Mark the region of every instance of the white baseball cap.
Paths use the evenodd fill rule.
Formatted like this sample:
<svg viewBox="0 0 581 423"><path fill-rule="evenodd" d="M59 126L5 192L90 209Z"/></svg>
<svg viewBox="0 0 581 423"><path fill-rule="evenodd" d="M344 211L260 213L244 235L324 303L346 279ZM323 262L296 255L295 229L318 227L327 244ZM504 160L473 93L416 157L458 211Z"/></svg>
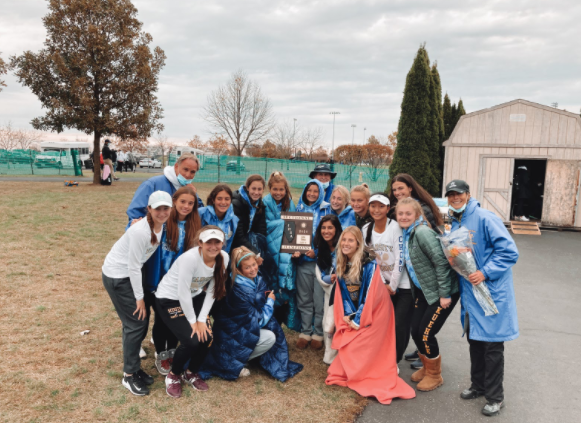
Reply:
<svg viewBox="0 0 581 423"><path fill-rule="evenodd" d="M376 201L388 206L390 205L390 202L388 197L384 195L377 194L370 197L369 203Z"/></svg>
<svg viewBox="0 0 581 423"><path fill-rule="evenodd" d="M217 229L207 229L200 233L199 238L203 243L205 243L211 239L216 239L220 241L220 242L224 242L224 234L221 230Z"/></svg>
<svg viewBox="0 0 581 423"><path fill-rule="evenodd" d="M165 206L172 207L172 199L169 193L160 190L152 193L149 198L148 202L148 206L151 206L154 210L161 206Z"/></svg>

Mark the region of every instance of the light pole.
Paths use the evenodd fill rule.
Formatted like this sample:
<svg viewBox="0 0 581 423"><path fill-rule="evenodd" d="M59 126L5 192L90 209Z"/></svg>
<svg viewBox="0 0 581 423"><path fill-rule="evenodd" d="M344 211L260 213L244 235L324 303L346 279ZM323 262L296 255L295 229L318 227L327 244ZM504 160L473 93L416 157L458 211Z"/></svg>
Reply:
<svg viewBox="0 0 581 423"><path fill-rule="evenodd" d="M365 133L367 128L365 126L364 128L364 134L363 143L365 146L366 140Z"/></svg>
<svg viewBox="0 0 581 423"><path fill-rule="evenodd" d="M354 144L354 133L356 126L357 125L353 124L351 126L353 129L352 143L352 147Z"/></svg>
<svg viewBox="0 0 581 423"><path fill-rule="evenodd" d="M335 164L334 163L334 132L335 122L335 118L337 114L340 114L340 112L332 111L332 112L328 113L333 115L333 131L332 142L331 161L331 165Z"/></svg>

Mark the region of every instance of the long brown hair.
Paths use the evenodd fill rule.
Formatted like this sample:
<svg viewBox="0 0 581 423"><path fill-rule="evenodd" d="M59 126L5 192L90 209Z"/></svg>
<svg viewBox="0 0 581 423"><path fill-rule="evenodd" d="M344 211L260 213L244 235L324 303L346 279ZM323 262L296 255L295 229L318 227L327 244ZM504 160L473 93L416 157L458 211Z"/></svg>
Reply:
<svg viewBox="0 0 581 423"><path fill-rule="evenodd" d="M436 205L432 197L422 186L418 184L412 176L408 174L403 173L395 175L390 182L389 197L391 206L397 205L398 201L393 192L393 184L396 182L402 182L412 189L411 196L417 200L419 200L422 205L426 205L431 209L436 225L439 226L443 224L443 221L439 209Z"/></svg>
<svg viewBox="0 0 581 423"><path fill-rule="evenodd" d="M231 200L233 195L232 191L228 185L222 184L217 184L210 193L207 198L207 205L210 206L214 206L216 197L220 192L224 191L229 195Z"/></svg>
<svg viewBox="0 0 581 423"><path fill-rule="evenodd" d="M152 245L155 245L158 241L154 231L154 222L151 213L148 211L146 218L147 221L149 225L151 232L151 236L150 240Z"/></svg>
<svg viewBox="0 0 581 423"><path fill-rule="evenodd" d="M286 178L283 173L279 171L274 171L270 176L268 182L268 188L272 190L272 186L276 183L283 183L285 190L285 195L281 201L281 206L282 204L281 211L288 211L290 207L291 196L290 189L288 182Z"/></svg>
<svg viewBox="0 0 581 423"><path fill-rule="evenodd" d="M222 253L222 249L219 254L216 256L213 275L214 279L214 294L213 298L216 300L222 299L226 294L226 282L228 277L224 263L224 259ZM201 233L207 230L216 230L224 233L219 227L212 225L207 225L197 231L195 235L195 242L198 243L200 242L199 237Z"/></svg>
<svg viewBox="0 0 581 423"><path fill-rule="evenodd" d="M179 214L177 210L176 204L180 196L186 194L194 196L194 204L192 210L187 216L185 220L185 236L183 250L184 252L195 246L195 237L196 233L201 227L201 220L198 211L198 203L196 194L194 190L189 184L176 190L172 197L173 206L171 210L169 218L166 224L166 230L167 238L170 250L176 252L178 248L179 236L179 229L178 224L179 218Z"/></svg>
<svg viewBox="0 0 581 423"><path fill-rule="evenodd" d="M264 179L261 175L255 174L249 176L246 180L245 185L244 185L247 192L247 194L250 200L249 189L250 185L254 182L258 181L262 183L264 189L266 187L266 183ZM258 200L258 205L256 208L256 213L257 215L261 213L263 208L262 202L262 198Z"/></svg>

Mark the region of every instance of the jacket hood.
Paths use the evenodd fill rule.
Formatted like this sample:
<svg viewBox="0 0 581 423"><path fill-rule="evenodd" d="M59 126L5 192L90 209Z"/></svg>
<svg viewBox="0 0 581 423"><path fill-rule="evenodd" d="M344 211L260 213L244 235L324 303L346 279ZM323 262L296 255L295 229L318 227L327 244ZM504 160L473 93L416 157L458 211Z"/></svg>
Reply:
<svg viewBox="0 0 581 423"><path fill-rule="evenodd" d="M174 187L176 191L177 190L181 187L177 179L177 174L176 176L175 170L173 166L166 166L164 169L164 175L170 182Z"/></svg>
<svg viewBox="0 0 581 423"><path fill-rule="evenodd" d="M304 204L305 208L314 209L318 208L322 205L325 195L325 191L323 187L321 182L315 179L311 179L305 186L302 193L299 201ZM307 205L305 201L307 189L311 184L317 184L319 191L319 196L317 200L311 205Z"/></svg>
<svg viewBox="0 0 581 423"><path fill-rule="evenodd" d="M352 211L352 207L349 205L347 205L343 211L337 216L340 217L344 216L348 214ZM334 211L333 212L336 214Z"/></svg>
<svg viewBox="0 0 581 423"><path fill-rule="evenodd" d="M228 222L232 220L234 216L234 212L232 204L231 204L228 209L223 218L221 221L224 222ZM211 214L216 221L220 220L217 216L215 211L214 206L206 206L205 210L206 209L207 213Z"/></svg>

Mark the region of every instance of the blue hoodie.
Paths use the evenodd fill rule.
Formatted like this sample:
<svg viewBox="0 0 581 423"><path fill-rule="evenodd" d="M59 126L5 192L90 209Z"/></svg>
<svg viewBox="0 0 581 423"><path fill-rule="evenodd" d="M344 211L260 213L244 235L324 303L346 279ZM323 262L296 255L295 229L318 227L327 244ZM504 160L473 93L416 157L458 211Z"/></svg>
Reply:
<svg viewBox="0 0 581 423"><path fill-rule="evenodd" d="M345 230L349 226L356 226L356 221L355 212L349 204L339 215L332 208L330 212L338 217L341 224L342 229Z"/></svg>
<svg viewBox="0 0 581 423"><path fill-rule="evenodd" d="M231 204L222 220L219 219L216 214L213 206L201 207L198 212L200 216L202 226L211 225L218 226L225 234L225 241L222 249L228 253L230 253L232 243L237 227L239 219L234 213L233 207Z"/></svg>
<svg viewBox="0 0 581 423"><path fill-rule="evenodd" d="M331 213L331 208L329 203L323 200L325 195L321 182L315 179L311 179L306 185L302 193L296 208L296 212L307 212L313 214L313 229L312 240L314 241L315 234L321 218L326 215ZM313 204L309 205L306 204L303 199L305 197L307 189L312 184L316 184L319 189L319 197ZM301 255L301 260L310 261L316 261L316 258L311 259L305 255ZM315 249L314 246L311 248Z"/></svg>
<svg viewBox="0 0 581 423"><path fill-rule="evenodd" d="M475 198L471 198L459 222L456 217L452 216L452 232L462 226L467 228L472 235L473 251L477 267L483 274L492 297L499 311L496 315L486 316L473 294L473 290L470 282L459 276L461 299L461 322L465 324L465 314L469 314L469 333L470 339L488 342L502 342L516 339L519 335L519 329L512 273L512 266L518 261L519 253L515 243L501 220L492 212L481 208L479 203Z"/></svg>

